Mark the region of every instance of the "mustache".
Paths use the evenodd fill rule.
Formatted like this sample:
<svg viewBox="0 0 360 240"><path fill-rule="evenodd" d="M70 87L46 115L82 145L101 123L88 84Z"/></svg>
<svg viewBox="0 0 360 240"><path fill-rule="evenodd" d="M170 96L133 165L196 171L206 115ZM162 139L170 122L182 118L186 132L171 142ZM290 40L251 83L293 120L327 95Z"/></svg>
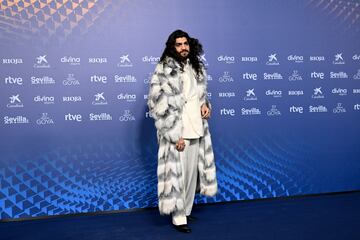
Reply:
<svg viewBox="0 0 360 240"><path fill-rule="evenodd" d="M181 51L181 53L186 52L190 52L188 50L185 50Z"/></svg>

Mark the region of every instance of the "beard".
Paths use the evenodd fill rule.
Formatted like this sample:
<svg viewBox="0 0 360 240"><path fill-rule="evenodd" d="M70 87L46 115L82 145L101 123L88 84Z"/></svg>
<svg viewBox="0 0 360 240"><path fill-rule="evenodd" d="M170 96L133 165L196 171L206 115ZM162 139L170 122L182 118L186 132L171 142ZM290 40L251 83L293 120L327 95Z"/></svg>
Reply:
<svg viewBox="0 0 360 240"><path fill-rule="evenodd" d="M185 62L189 57L189 51L183 50L185 51L179 52L181 53L177 52L176 54L176 58L181 62ZM181 54L183 53L185 52L188 53L184 56Z"/></svg>

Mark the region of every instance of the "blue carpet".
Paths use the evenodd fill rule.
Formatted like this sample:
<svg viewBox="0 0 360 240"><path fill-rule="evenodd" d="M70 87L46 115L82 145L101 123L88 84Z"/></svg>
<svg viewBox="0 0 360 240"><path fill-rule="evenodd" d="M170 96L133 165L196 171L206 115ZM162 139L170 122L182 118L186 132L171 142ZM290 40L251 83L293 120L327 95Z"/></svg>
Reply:
<svg viewBox="0 0 360 240"><path fill-rule="evenodd" d="M256 201L248 201L218 204L198 205L194 207L193 214L198 220L190 224L193 231L189 234L179 233L171 227L169 217L159 215L157 209L152 209L130 212L61 217L13 222L0 222L0 240L15 239L33 240L74 239L100 240L105 239L150 239L154 240L181 239L206 239L279 240L330 239L343 240L360 239L360 192L353 192L344 194L326 195L279 199L272 199Z"/></svg>

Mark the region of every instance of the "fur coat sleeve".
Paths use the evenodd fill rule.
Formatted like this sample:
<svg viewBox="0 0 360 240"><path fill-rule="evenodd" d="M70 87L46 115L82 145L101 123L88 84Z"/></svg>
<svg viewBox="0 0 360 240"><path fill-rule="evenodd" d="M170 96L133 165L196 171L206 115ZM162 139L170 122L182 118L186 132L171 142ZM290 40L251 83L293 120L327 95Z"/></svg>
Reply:
<svg viewBox="0 0 360 240"><path fill-rule="evenodd" d="M155 126L160 136L165 138L169 141L173 143L177 142L181 138L182 128L181 113L184 102L182 94L182 86L179 80L179 73L176 68L178 68L174 62L171 62L167 64L159 63L156 68L150 82L150 87L148 103L149 111L155 122Z"/></svg>

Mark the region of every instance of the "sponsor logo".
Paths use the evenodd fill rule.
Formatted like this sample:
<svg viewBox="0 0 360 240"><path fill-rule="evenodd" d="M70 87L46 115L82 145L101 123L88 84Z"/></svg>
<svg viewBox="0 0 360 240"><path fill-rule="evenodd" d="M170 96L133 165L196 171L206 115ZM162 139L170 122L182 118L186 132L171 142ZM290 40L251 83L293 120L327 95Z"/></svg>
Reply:
<svg viewBox="0 0 360 240"><path fill-rule="evenodd" d="M63 96L62 99L63 102L80 102L82 101L82 97L80 96Z"/></svg>
<svg viewBox="0 0 360 240"><path fill-rule="evenodd" d="M213 79L212 75L208 74L207 77L207 81L212 81Z"/></svg>
<svg viewBox="0 0 360 240"><path fill-rule="evenodd" d="M244 62L257 62L258 60L258 58L253 56L243 56L242 58L241 56L241 61Z"/></svg>
<svg viewBox="0 0 360 240"><path fill-rule="evenodd" d="M19 58L3 58L2 60L2 64L10 64L12 65L23 64L23 59Z"/></svg>
<svg viewBox="0 0 360 240"><path fill-rule="evenodd" d="M260 109L253 107L251 108L241 108L241 115L260 115L261 113Z"/></svg>
<svg viewBox="0 0 360 240"><path fill-rule="evenodd" d="M232 82L234 81L229 72L227 71L225 71L223 75L224 76L219 77L219 82L221 83Z"/></svg>
<svg viewBox="0 0 360 240"><path fill-rule="evenodd" d="M268 56L268 62L267 60L266 65L271 65L269 66L274 65L279 65L279 63L276 55L278 54L275 53Z"/></svg>
<svg viewBox="0 0 360 240"><path fill-rule="evenodd" d="M347 89L335 88L333 88L331 92L333 93L331 94L336 94L340 96L346 96L347 94Z"/></svg>
<svg viewBox="0 0 360 240"><path fill-rule="evenodd" d="M36 57L36 61L34 65L32 66L35 68L50 68L50 66L46 58L47 55L43 55Z"/></svg>
<svg viewBox="0 0 360 240"><path fill-rule="evenodd" d="M302 114L304 109L302 108L304 107L298 106L291 106L289 109L290 113L301 113Z"/></svg>
<svg viewBox="0 0 360 240"><path fill-rule="evenodd" d="M250 80L257 80L257 74L255 73L247 73L247 72L243 74L242 77L243 79Z"/></svg>
<svg viewBox="0 0 360 240"><path fill-rule="evenodd" d="M29 119L24 116L17 116L13 117L5 116L4 119L4 123L5 125L16 124L27 124L29 123Z"/></svg>
<svg viewBox="0 0 360 240"><path fill-rule="evenodd" d="M283 77L280 73L276 73L276 72L271 74L269 73L264 73L264 80L279 80L283 79Z"/></svg>
<svg viewBox="0 0 360 240"><path fill-rule="evenodd" d="M303 90L289 90L288 93L289 96L299 96L304 95L304 94Z"/></svg>
<svg viewBox="0 0 360 240"><path fill-rule="evenodd" d="M352 59L355 61L359 61L360 59L360 54L356 54L354 55L353 55Z"/></svg>
<svg viewBox="0 0 360 240"><path fill-rule="evenodd" d="M360 80L360 69L358 69L357 72L353 77L353 79L358 80Z"/></svg>
<svg viewBox="0 0 360 240"><path fill-rule="evenodd" d="M31 79L31 84L34 85L51 85L55 84L55 80L51 77L47 76L39 77L32 76Z"/></svg>
<svg viewBox="0 0 360 240"><path fill-rule="evenodd" d="M209 66L209 65L206 58L205 59L205 54L202 54L200 57L200 61L202 61L202 63L203 63L205 67Z"/></svg>
<svg viewBox="0 0 360 240"><path fill-rule="evenodd" d="M102 113L98 114L94 113L90 113L89 116L89 120L92 121L110 121L112 120L112 116L110 114L106 113Z"/></svg>
<svg viewBox="0 0 360 240"><path fill-rule="evenodd" d="M9 76L5 78L5 84L14 85L23 85L23 79L20 77L15 77Z"/></svg>
<svg viewBox="0 0 360 240"><path fill-rule="evenodd" d="M7 105L8 108L20 108L24 107L23 103L21 101L19 94L15 95L11 95L13 96L9 97L10 101Z"/></svg>
<svg viewBox="0 0 360 240"><path fill-rule="evenodd" d="M148 56L144 56L143 58L142 56L142 61L146 63L155 64L156 64L160 61L160 57Z"/></svg>
<svg viewBox="0 0 360 240"><path fill-rule="evenodd" d="M133 65L129 56L129 54L124 55L120 56L120 62L117 63L117 66L120 67L133 67Z"/></svg>
<svg viewBox="0 0 360 240"><path fill-rule="evenodd" d="M334 64L345 64L345 62L342 56L343 53L338 53L334 55L333 65Z"/></svg>
<svg viewBox="0 0 360 240"><path fill-rule="evenodd" d="M353 89L353 94L360 94L360 89Z"/></svg>
<svg viewBox="0 0 360 240"><path fill-rule="evenodd" d="M289 78L289 81L299 81L303 80L301 76L298 72L298 70L293 70L293 73L289 76L288 80Z"/></svg>
<svg viewBox="0 0 360 240"><path fill-rule="evenodd" d="M115 83L135 83L137 80L135 76L131 75L127 75L123 76L115 75L114 77Z"/></svg>
<svg viewBox="0 0 360 240"><path fill-rule="evenodd" d="M120 100L128 102L135 102L136 100L136 94L120 93L122 94L117 95L117 99ZM149 96L146 95L145 94L144 97L145 100L145 95L147 100L147 98Z"/></svg>
<svg viewBox="0 0 360 240"><path fill-rule="evenodd" d="M92 103L92 105L106 105L109 103L106 100L105 96L104 98L104 92L100 92L102 93L98 93L94 95L95 99Z"/></svg>
<svg viewBox="0 0 360 240"><path fill-rule="evenodd" d="M323 113L328 112L327 108L324 106L323 105L313 106L310 105L309 108L309 112L312 113Z"/></svg>
<svg viewBox="0 0 360 240"><path fill-rule="evenodd" d="M65 115L65 121L69 121L82 122L82 115L80 114L71 114L69 113Z"/></svg>
<svg viewBox="0 0 360 240"><path fill-rule="evenodd" d="M325 74L322 72L315 72L315 71L311 73L310 76L311 78L318 79L324 79L325 78Z"/></svg>
<svg viewBox="0 0 360 240"><path fill-rule="evenodd" d="M231 64L235 63L235 57L233 56L220 55L220 57L219 55L217 59L218 61L219 62L223 62L227 64Z"/></svg>
<svg viewBox="0 0 360 240"><path fill-rule="evenodd" d="M40 118L36 120L36 124L41 125L49 125L54 124L53 118L52 120L48 115L48 113L42 113L41 117Z"/></svg>
<svg viewBox="0 0 360 240"><path fill-rule="evenodd" d="M145 118L152 118L153 117L151 112L147 111L145 114Z"/></svg>
<svg viewBox="0 0 360 240"><path fill-rule="evenodd" d="M354 110L358 110L356 111L360 110L360 104L355 104L354 106Z"/></svg>
<svg viewBox="0 0 360 240"><path fill-rule="evenodd" d="M221 109L220 110L220 115L229 116L234 116L236 115L235 110L236 109L231 109L223 108Z"/></svg>
<svg viewBox="0 0 360 240"><path fill-rule="evenodd" d="M153 72L149 72L147 76L146 78L145 76L144 83L145 84L149 84L151 81L153 74Z"/></svg>
<svg viewBox="0 0 360 240"><path fill-rule="evenodd" d="M342 72L330 72L330 78L333 79L347 79L348 77L347 73L340 71Z"/></svg>
<svg viewBox="0 0 360 240"><path fill-rule="evenodd" d="M276 105L272 105L271 109L268 111L267 110L267 115L270 116L277 116L281 115L281 112L277 109Z"/></svg>
<svg viewBox="0 0 360 240"><path fill-rule="evenodd" d="M345 113L346 111L346 110L342 105L342 103L337 103L337 106L333 109L333 113L340 114L341 113Z"/></svg>
<svg viewBox="0 0 360 240"><path fill-rule="evenodd" d="M275 98L282 97L282 91L280 90L268 90L265 92L266 96L271 96Z"/></svg>
<svg viewBox="0 0 360 240"><path fill-rule="evenodd" d="M135 121L135 118L130 111L131 110L124 110L124 114L119 117L119 121L123 122L134 121Z"/></svg>
<svg viewBox="0 0 360 240"><path fill-rule="evenodd" d="M235 92L219 92L219 98L230 98L235 97Z"/></svg>
<svg viewBox="0 0 360 240"><path fill-rule="evenodd" d="M317 99L324 98L323 91L322 93L321 87L317 87L319 88L314 88L313 90L314 92L312 96L312 98Z"/></svg>
<svg viewBox="0 0 360 240"><path fill-rule="evenodd" d="M207 93L207 98L210 99L211 99L212 95L212 93L210 92Z"/></svg>
<svg viewBox="0 0 360 240"><path fill-rule="evenodd" d="M106 64L108 60L107 59L106 57L92 57L88 58L88 63L91 64Z"/></svg>
<svg viewBox="0 0 360 240"><path fill-rule="evenodd" d="M34 102L37 103L49 104L53 104L55 103L54 100L54 96L42 96L38 95L34 97Z"/></svg>
<svg viewBox="0 0 360 240"><path fill-rule="evenodd" d="M325 61L325 56L310 56L309 59L311 62L315 62L313 61L318 62Z"/></svg>
<svg viewBox="0 0 360 240"><path fill-rule="evenodd" d="M61 63L65 63L71 65L71 66L80 65L81 61L81 59L79 57L65 56L60 59Z"/></svg>
<svg viewBox="0 0 360 240"><path fill-rule="evenodd" d="M246 92L246 96L244 98L245 101L255 101L257 100L257 96L255 95L254 88L250 89L249 88Z"/></svg>
<svg viewBox="0 0 360 240"><path fill-rule="evenodd" d="M96 83L102 83L106 84L107 82L107 76L103 75L93 75L90 77L90 81Z"/></svg>
<svg viewBox="0 0 360 240"><path fill-rule="evenodd" d="M148 94L145 94L144 96L144 100L147 100L148 98Z"/></svg>
<svg viewBox="0 0 360 240"><path fill-rule="evenodd" d="M76 85L80 85L80 82L75 78L74 74L71 73L70 75L69 73L65 80L63 80L63 85L66 86Z"/></svg>
<svg viewBox="0 0 360 240"><path fill-rule="evenodd" d="M287 58L288 61L298 63L303 63L304 59L304 58L303 56L293 55L289 55Z"/></svg>

